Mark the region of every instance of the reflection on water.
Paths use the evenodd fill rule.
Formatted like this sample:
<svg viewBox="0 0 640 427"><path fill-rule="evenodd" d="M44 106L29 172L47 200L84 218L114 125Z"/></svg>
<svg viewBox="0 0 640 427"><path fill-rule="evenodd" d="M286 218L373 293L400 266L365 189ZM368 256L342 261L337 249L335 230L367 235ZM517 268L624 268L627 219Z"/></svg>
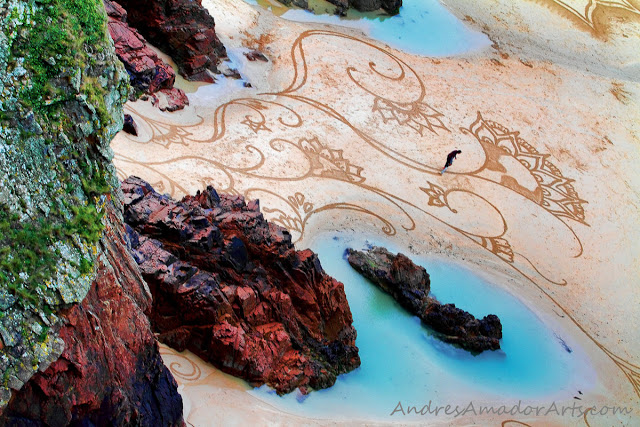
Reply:
<svg viewBox="0 0 640 427"><path fill-rule="evenodd" d="M387 418L399 401L420 406L453 394L461 401L446 403L463 404L478 398L512 400L543 398L568 388L575 393L576 387L586 389L593 379L592 368L583 366L584 355L572 344L574 351L569 353L556 336L538 317L516 297L486 283L469 271L452 264L437 263L432 260L412 257L415 262L425 266L431 277L432 292L443 302L451 302L479 317L492 313L499 315L503 325L502 350L488 351L476 356L437 339L422 325L417 317L410 315L388 296L353 270L344 257L346 247L363 248L366 241L341 237L319 239L310 246L318 253L326 272L343 282L354 319L362 364L357 370L341 376L332 388L313 392L305 398L294 392L281 398L264 386L249 392L287 412L315 417L350 417ZM387 246L394 253L399 249Z"/></svg>
<svg viewBox="0 0 640 427"><path fill-rule="evenodd" d="M314 0L309 2L310 8L315 10L316 14L294 7L289 8L274 0L244 0L251 4L258 5L270 10L276 15L291 21L323 23L360 29L369 37L388 44L393 47L411 53L430 56L449 56L479 50L492 44L486 35L470 29L441 5L437 0L404 0L399 15L390 16L382 11L364 13L349 9L346 17L339 17L334 15L335 6L323 0Z"/></svg>

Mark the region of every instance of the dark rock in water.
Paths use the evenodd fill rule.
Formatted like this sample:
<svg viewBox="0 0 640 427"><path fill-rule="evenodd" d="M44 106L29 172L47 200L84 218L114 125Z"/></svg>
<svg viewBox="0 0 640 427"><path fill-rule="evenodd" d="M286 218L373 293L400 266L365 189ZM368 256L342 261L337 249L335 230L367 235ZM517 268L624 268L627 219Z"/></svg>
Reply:
<svg viewBox="0 0 640 427"><path fill-rule="evenodd" d="M397 15L399 12L400 7L402 7L402 0L382 0L382 4L381 6L385 11L391 15Z"/></svg>
<svg viewBox="0 0 640 427"><path fill-rule="evenodd" d="M130 114L125 114L124 117L123 131L124 131L132 135L137 136L138 134L138 130L137 125L133 118Z"/></svg>
<svg viewBox="0 0 640 427"><path fill-rule="evenodd" d="M352 267L389 294L411 313L417 316L427 325L438 333L438 337L444 341L458 345L463 348L472 352L481 352L485 350L496 350L500 348L499 341L502 337L502 327L499 318L494 315L489 315L479 320L469 313L450 304L442 304L435 299L429 296L430 288L430 277L424 268L416 265L402 253L395 255L380 247L374 247L365 251L347 250L347 258Z"/></svg>
<svg viewBox="0 0 640 427"><path fill-rule="evenodd" d="M349 8L353 8L359 11L364 12L374 11L380 9L384 9L389 15L395 15L399 13L399 9L402 5L402 0L327 0L331 3L337 6L339 12L345 12Z"/></svg>
<svg viewBox="0 0 640 427"><path fill-rule="evenodd" d="M250 61L254 61L258 60L263 62L267 62L269 61L267 57L263 54L256 50L252 50L254 51L246 52L244 54L246 58Z"/></svg>
<svg viewBox="0 0 640 427"><path fill-rule="evenodd" d="M308 388L324 388L333 385L337 376L359 366L360 361L355 343L356 333L343 285L324 272L316 255L309 250L297 251L287 230L264 220L257 201L245 202L244 197L219 194L211 187L177 202L154 191L149 184L138 178L131 177L122 183L125 201L125 220L130 228L128 232L136 260L153 296L153 304L148 311L153 327L159 334L159 340L178 350L189 349L226 372L243 378L257 385L266 383L282 394L300 387L305 393Z"/></svg>
<svg viewBox="0 0 640 427"><path fill-rule="evenodd" d="M447 342L460 345L464 349L474 352L481 352L485 350L496 350L500 348L499 340L502 336L502 328L499 318L495 315L491 314L479 320L469 313L463 310L458 308L453 304L441 304L434 300L422 313L421 319L435 331L440 333L441 339Z"/></svg>
<svg viewBox="0 0 640 427"><path fill-rule="evenodd" d="M182 425L182 397L178 394L176 381L163 363L145 311L151 306L151 297L126 244L121 214L117 214L110 202L106 207L107 225L101 247L104 256L98 259L97 275L83 304L73 305L66 314L67 324L59 331L65 345L63 354L43 372L36 373L13 398L4 412L0 425L45 425L52 426L75 425L160 425L165 426Z"/></svg>
<svg viewBox="0 0 640 427"><path fill-rule="evenodd" d="M382 0L349 0L350 6L360 11L366 12L367 11L372 11L380 9L382 6Z"/></svg>
<svg viewBox="0 0 640 427"><path fill-rule="evenodd" d="M279 2L285 5L289 6L293 4L294 5L301 8L306 9L308 8L308 0L279 0Z"/></svg>
<svg viewBox="0 0 640 427"><path fill-rule="evenodd" d="M120 4L127 10L129 23L133 26L152 43L159 48L166 52L170 52L179 68L179 72L187 79L214 82L210 72L218 73L217 66L222 59L227 57L225 48L216 36L214 19L201 4L201 0L121 0Z"/></svg>

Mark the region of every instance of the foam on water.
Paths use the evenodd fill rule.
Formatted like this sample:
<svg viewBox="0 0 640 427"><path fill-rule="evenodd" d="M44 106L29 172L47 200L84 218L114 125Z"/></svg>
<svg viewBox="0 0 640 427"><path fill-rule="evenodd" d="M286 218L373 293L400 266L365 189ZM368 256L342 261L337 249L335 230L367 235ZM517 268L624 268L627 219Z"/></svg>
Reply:
<svg viewBox="0 0 640 427"><path fill-rule="evenodd" d="M279 15L285 19L298 22L311 22L328 24L359 29L369 37L388 44L392 47L411 53L429 56L445 56L461 54L482 49L492 43L485 34L473 30L469 28L446 9L436 0L404 0L399 14L391 17L377 13L361 13L354 10L349 10L345 18L327 14L315 14L305 10L292 8ZM255 6L260 3L264 5L264 1L244 0ZM268 6L275 12L275 6Z"/></svg>
<svg viewBox="0 0 640 427"><path fill-rule="evenodd" d="M412 257L414 261L424 266L430 274L432 293L444 303L453 303L479 317L493 312L501 318L503 329L500 351L486 351L476 357L461 349L436 339L428 329L422 326L418 318L409 314L390 297L353 270L343 256L347 247L361 248L366 245L363 239L329 237L317 240L311 248L318 253L326 272L343 282L354 320L362 364L357 370L341 376L332 388L312 392L304 397L295 392L281 398L267 387L256 388L249 393L287 412L313 417L356 417L392 421L389 416L399 401L420 407L429 401L464 405L473 399L495 398L515 404L520 400L541 399L560 394L575 393L577 389L585 390L592 384L595 375L581 349L564 336L564 341L517 298L506 292L488 284L468 270L455 265ZM384 244L393 252L409 252ZM456 395L461 401L442 401Z"/></svg>

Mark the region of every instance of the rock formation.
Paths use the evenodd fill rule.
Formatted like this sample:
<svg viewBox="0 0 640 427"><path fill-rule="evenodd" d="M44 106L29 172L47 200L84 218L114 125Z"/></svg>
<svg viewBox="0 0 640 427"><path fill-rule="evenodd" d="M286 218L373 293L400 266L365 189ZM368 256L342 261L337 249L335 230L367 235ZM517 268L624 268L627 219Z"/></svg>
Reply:
<svg viewBox="0 0 640 427"><path fill-rule="evenodd" d="M211 186L194 197L188 196L178 202L157 193L145 181L132 177L122 183L125 199L125 220L130 227L129 234L135 257L153 295L153 306L149 313L154 330L159 333L159 340L178 350L188 349L227 372L245 379L256 385L266 383L282 394L299 387L306 392L308 388L324 388L333 385L337 375L352 370L360 364L351 314L342 284L324 272L316 255L309 250L297 251L291 242L291 236L285 229L265 220L256 201L245 202L241 196L218 195Z"/></svg>
<svg viewBox="0 0 640 427"><path fill-rule="evenodd" d="M496 350L500 348L499 341L502 337L502 324L496 315L490 314L479 320L469 313L450 304L442 304L435 299L429 296L430 288L430 277L424 268L416 265L407 257L402 254L393 255L384 248L374 247L365 251L347 250L348 260L351 266L390 295L411 313L419 317L425 324L433 329L443 341L456 344L465 349L475 353L481 352L485 350Z"/></svg>
<svg viewBox="0 0 640 427"><path fill-rule="evenodd" d="M402 5L402 0L326 0L330 3L336 5L336 14L345 16L347 9L352 8L362 12L368 12L383 9L390 15L395 15L399 13L399 9ZM304 9L309 9L308 0L278 0L279 2L288 6L292 4Z"/></svg>
<svg viewBox="0 0 640 427"><path fill-rule="evenodd" d="M126 243L121 213L111 203L107 203L106 226L100 245L96 276L86 297L81 304L72 306L65 315L66 321L59 334L66 345L62 355L43 372L37 373L17 394L6 409L1 424L16 425L29 425L33 422L51 426L80 425L124 425L161 426L182 425L182 400L177 391L177 384L160 357L158 346L145 313L151 307L151 296Z"/></svg>
<svg viewBox="0 0 640 427"><path fill-rule="evenodd" d="M109 143L123 125L123 105L129 93L128 75L116 57L113 45L106 32L106 18L102 0L69 1L5 0L0 11L0 167L0 393L0 424L21 425L79 425L108 424L168 425L181 423L182 405L175 384L162 363L144 312L150 298L123 239L122 204L114 189L118 186Z"/></svg>
<svg viewBox="0 0 640 427"><path fill-rule="evenodd" d="M114 42L117 56L124 65L130 77L130 83L137 91L149 94L157 93L161 99L167 98L171 101L160 105L161 110L173 111L184 108L188 103L188 99L182 90L173 87L175 80L175 74L171 66L158 57L156 53L149 47L143 36L127 24L127 12L116 2L109 0L103 0L108 17L108 26L109 32Z"/></svg>
<svg viewBox="0 0 640 427"><path fill-rule="evenodd" d="M187 79L214 82L211 72L217 73L217 67L222 58L226 58L226 49L219 40L215 32L215 21L201 4L201 0L121 0L120 4L127 10L129 23L153 44L165 52L169 52L179 68L179 72Z"/></svg>

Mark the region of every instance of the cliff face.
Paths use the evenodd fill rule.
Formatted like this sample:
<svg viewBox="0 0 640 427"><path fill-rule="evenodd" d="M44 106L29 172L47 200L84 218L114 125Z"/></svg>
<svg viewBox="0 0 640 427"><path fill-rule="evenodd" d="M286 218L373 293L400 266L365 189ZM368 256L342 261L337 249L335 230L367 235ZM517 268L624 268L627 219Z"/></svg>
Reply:
<svg viewBox="0 0 640 427"><path fill-rule="evenodd" d="M267 383L282 394L298 388L324 388L333 385L337 376L359 366L360 361L355 343L356 334L343 285L324 272L316 255L309 250L297 251L291 242L291 235L283 228L267 222L260 212L257 200L246 203L241 196L218 195L211 187L193 197L187 196L180 203L157 193L144 181L132 177L122 183L125 200L125 220L132 228L129 232L135 257L153 295L153 305L149 313L153 327L159 334L159 340L178 350L189 349L223 370L257 384Z"/></svg>
<svg viewBox="0 0 640 427"><path fill-rule="evenodd" d="M133 265L121 235L122 221L118 214L121 204L111 193L117 187L109 142L122 125L122 106L128 94L128 76L115 57L113 46L106 32L106 18L101 1L88 0L81 2L69 0L28 1L4 0L0 7L0 220L0 410L11 401L2 421L21 419L61 426L70 420L96 419L112 408L113 420L142 420L147 407L161 395L167 406L156 421L167 424L180 421L181 405L175 386L161 362L143 311L149 303L143 280L128 267ZM127 275L120 277L114 273L123 268Z"/></svg>
<svg viewBox="0 0 640 427"><path fill-rule="evenodd" d="M98 245L97 272L88 294L82 303L74 305L64 313L65 324L60 331L60 337L66 346L62 355L43 372L35 374L17 394L6 409L4 422L10 425L34 421L51 426L75 424L84 425L131 425L160 426L179 425L182 418L182 403L175 381L161 359L156 341L144 312L151 307L151 296L130 253L123 231L120 200L105 205L105 228L103 237Z"/></svg>

